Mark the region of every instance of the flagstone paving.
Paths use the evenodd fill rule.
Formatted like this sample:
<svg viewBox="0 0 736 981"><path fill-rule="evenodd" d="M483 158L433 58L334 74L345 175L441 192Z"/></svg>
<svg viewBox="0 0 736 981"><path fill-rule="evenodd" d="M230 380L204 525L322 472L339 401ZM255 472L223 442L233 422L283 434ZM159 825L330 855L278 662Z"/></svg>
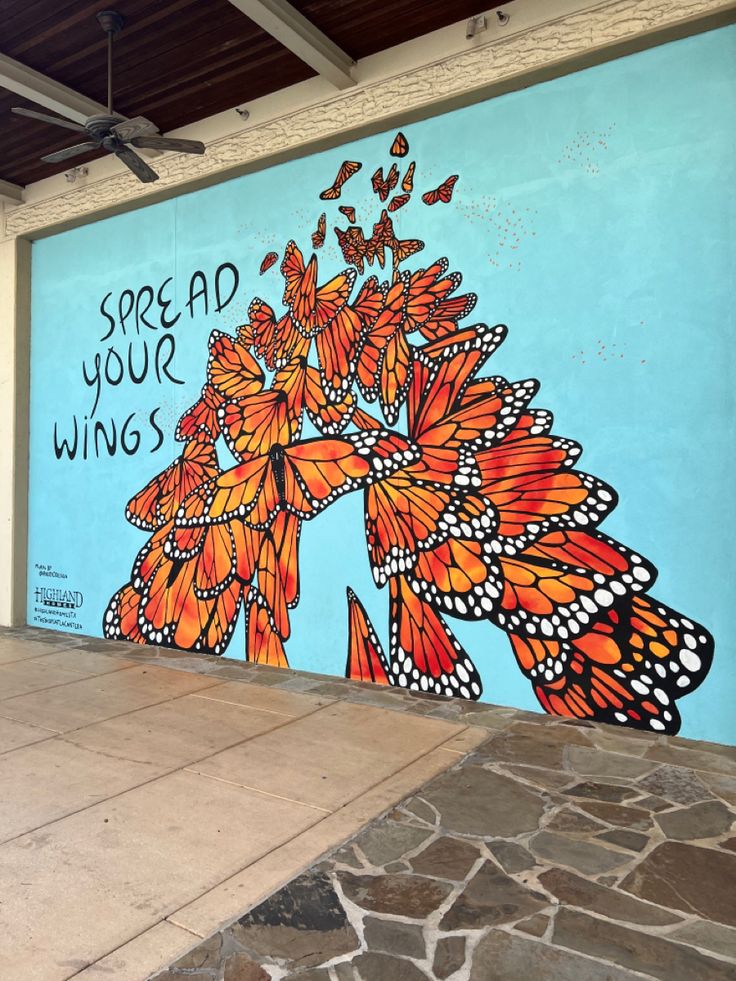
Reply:
<svg viewBox="0 0 736 981"><path fill-rule="evenodd" d="M633 981L649 977L669 981L733 981L736 977L736 749L719 745L555 719L523 711L415 695L323 677L165 651L78 639L76 649L100 652L138 664L199 674L223 689L222 706L272 699L292 693L328 700L338 728L348 725L340 705L359 703L392 712L462 722L465 727L443 746L454 755L453 766L430 768L413 794L362 809L363 821L336 825L332 834L284 862L258 862L197 901L162 919L137 946L134 940L73 976L82 981L108 977L163 981L445 981ZM299 721L305 744L296 749L298 806L324 807L335 822L344 810L340 780L321 789L308 760L319 736L312 714ZM163 951L172 930L189 931L192 949L156 974L140 973L158 939ZM206 765L188 769L221 778L224 757L244 751L212 748ZM377 726L371 733L359 768L374 765L383 735ZM282 729L256 737L283 754ZM254 900L249 873L272 885ZM7 701L16 703L36 697L30 692ZM40 645L39 630L22 634ZM111 749L117 729L103 734ZM210 688L186 697L208 699ZM348 768L339 779L355 779ZM163 744L171 755L175 739Z"/></svg>

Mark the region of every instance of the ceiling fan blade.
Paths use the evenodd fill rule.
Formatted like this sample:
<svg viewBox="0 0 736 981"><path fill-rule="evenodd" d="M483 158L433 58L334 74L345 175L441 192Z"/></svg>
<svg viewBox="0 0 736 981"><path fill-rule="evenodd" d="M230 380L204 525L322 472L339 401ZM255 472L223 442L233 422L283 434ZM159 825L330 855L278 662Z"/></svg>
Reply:
<svg viewBox="0 0 736 981"><path fill-rule="evenodd" d="M133 118L121 121L112 127L112 131L122 142L129 142L134 137L148 135L155 136L158 132L157 126L145 117L138 116Z"/></svg>
<svg viewBox="0 0 736 981"><path fill-rule="evenodd" d="M16 114L24 116L73 130L77 132L86 132L85 127L73 121L53 116L27 109L18 107L14 107L10 110Z"/></svg>
<svg viewBox="0 0 736 981"><path fill-rule="evenodd" d="M149 167L147 163L132 150L127 147L121 147L114 151L115 155L136 175L141 182L152 182L159 179L159 175Z"/></svg>
<svg viewBox="0 0 736 981"><path fill-rule="evenodd" d="M199 141L153 136L141 136L125 141L136 147L165 150L187 153L198 154L204 154L206 149L205 145Z"/></svg>
<svg viewBox="0 0 736 981"><path fill-rule="evenodd" d="M72 146L50 154L41 157L40 159L46 162L51 163L61 162L78 155L92 150L99 149L100 143L90 141Z"/></svg>

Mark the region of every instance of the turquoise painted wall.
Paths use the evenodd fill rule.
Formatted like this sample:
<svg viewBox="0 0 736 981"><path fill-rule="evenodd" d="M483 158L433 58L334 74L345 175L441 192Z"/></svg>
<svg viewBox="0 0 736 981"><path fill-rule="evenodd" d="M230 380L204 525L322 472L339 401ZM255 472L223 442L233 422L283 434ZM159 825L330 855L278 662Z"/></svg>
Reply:
<svg viewBox="0 0 736 981"><path fill-rule="evenodd" d="M427 208L416 198L393 217L398 234L426 240L426 261L445 254L480 300L470 321L506 322L509 335L490 367L510 378L537 377L543 385L535 403L555 412L555 432L583 443L582 468L616 487L621 501L602 530L649 557L660 571L654 595L709 627L717 645L712 669L703 686L680 702L683 735L736 743L733 709L736 589L731 564L734 409L734 99L736 28L732 27L674 43L404 128L417 164L417 189L427 190L453 172L461 175L451 204ZM124 521L125 502L180 451L172 436L176 419L194 401L204 380L208 336L213 327L231 331L242 321L254 294L279 304L283 285L277 266L261 278L257 271L264 254L294 237L305 251L323 204L317 197L345 158L367 162L342 199L378 217L368 178L377 164L386 162L393 131L40 241L33 246L31 458L28 622L101 635L102 614L111 595L125 580L145 534ZM364 543L361 493L345 496L302 530L302 599L292 616L291 666L335 675L344 672L346 641L345 584L356 589L383 640L387 640L387 595L373 586ZM537 709L538 705L501 632L488 624L451 621L482 674L486 701ZM90 418L95 397L95 357L116 379L118 355L140 372L145 346L152 361L144 381L103 382L92 420L127 427L128 450L141 432L137 452L80 456L57 459L53 442ZM168 331L134 327L134 311L111 335L100 305L112 312L147 285L157 292L161 285L177 323ZM240 281L235 298L218 314L213 293L215 272L224 262L235 265ZM78 609L43 606L38 589L61 588L83 594ZM331 230L319 262L325 277L345 267ZM208 313L201 298L187 308L190 278L202 270L210 292ZM227 654L243 657L243 627L239 625ZM154 369L156 345L163 362L172 352L176 350L159 380ZM226 297L232 280L225 269L220 284Z"/></svg>

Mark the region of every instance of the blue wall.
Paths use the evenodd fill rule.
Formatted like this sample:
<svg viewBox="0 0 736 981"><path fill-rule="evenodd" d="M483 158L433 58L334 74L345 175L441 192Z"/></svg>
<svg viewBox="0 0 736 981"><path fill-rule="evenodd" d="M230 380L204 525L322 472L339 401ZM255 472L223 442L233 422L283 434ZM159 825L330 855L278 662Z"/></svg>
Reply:
<svg viewBox="0 0 736 981"><path fill-rule="evenodd" d="M473 319L509 324L509 337L491 365L509 378L536 377L543 385L535 403L555 412L555 432L583 443L582 466L616 487L621 502L602 529L652 559L660 572L654 595L709 627L717 642L713 668L703 686L680 703L684 735L736 743L733 708L736 591L731 566L734 405L734 99L736 27L674 43L404 128L423 191L452 173L461 174L452 204L427 208L416 199L394 216L397 233L426 240L426 261L443 254L480 298ZM305 251L322 205L317 196L346 157L368 162L344 200L375 213L368 176L386 154L393 131L40 241L33 248L31 458L29 622L99 634L107 599L129 576L131 561L146 536L124 520L124 502L177 454L173 426L203 385L209 331L234 330L254 294L278 304L283 286L276 266L261 279L257 271L264 254L294 237ZM361 494L345 496L302 531L302 599L292 618L291 666L338 675L344 671L346 643L345 583L353 586L386 641L387 594L374 588L364 544ZM52 445L55 422L60 436L91 413L95 390L82 380L99 352L103 366L111 343L124 359L132 341L136 368L141 364L144 336L151 356L164 332L142 329L101 339L110 327L98 308L108 292L111 311L123 290L159 285L171 277L164 293L181 316L171 332L176 350L168 372L185 383L178 386L150 371L143 384L103 385L94 419L123 421L133 411L142 435L138 453L57 461ZM537 709L538 705L502 634L488 623L451 623L483 674L486 701ZM220 313L186 306L190 276L202 269L212 289L215 269L228 261L241 273L237 297ZM59 612L36 603L38 587L61 587L84 594L81 609ZM345 266L330 231L319 265L325 275ZM156 421L167 437L160 449L148 416L159 405ZM243 657L242 624L227 653Z"/></svg>

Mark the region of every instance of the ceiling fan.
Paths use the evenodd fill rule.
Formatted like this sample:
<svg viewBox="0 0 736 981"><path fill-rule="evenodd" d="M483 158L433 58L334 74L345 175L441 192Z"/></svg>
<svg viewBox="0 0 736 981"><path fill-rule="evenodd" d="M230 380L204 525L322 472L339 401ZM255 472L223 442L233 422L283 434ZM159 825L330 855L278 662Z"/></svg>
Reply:
<svg viewBox="0 0 736 981"><path fill-rule="evenodd" d="M150 121L142 117L127 119L113 112L112 93L112 66L113 38L123 28L124 18L114 10L105 10L97 14L97 20L107 36L108 87L107 113L89 116L83 125L73 121L24 108L14 107L12 112L86 134L88 139L84 142L41 157L44 162L56 163L96 149L102 148L115 155L143 182L154 182L160 176L130 147L198 154L205 153L205 145L199 141L162 137Z"/></svg>

